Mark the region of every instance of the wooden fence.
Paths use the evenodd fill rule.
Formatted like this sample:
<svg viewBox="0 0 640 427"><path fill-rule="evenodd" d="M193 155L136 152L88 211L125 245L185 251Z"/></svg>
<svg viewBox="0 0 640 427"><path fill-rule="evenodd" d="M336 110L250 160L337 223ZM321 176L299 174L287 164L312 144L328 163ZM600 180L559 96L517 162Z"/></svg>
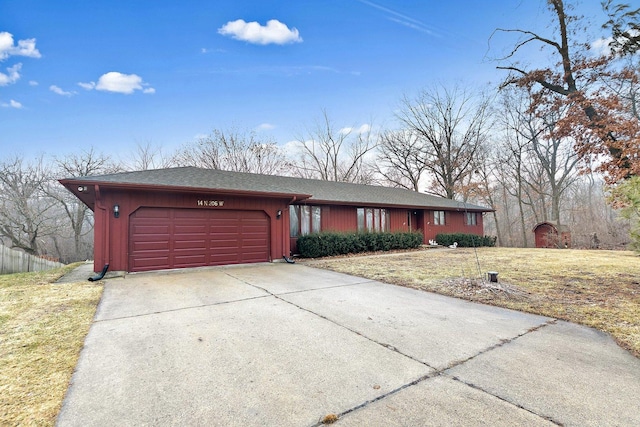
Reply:
<svg viewBox="0 0 640 427"><path fill-rule="evenodd" d="M14 250L0 244L0 274L7 274L25 272L45 271L63 266L65 264L48 260L19 251Z"/></svg>

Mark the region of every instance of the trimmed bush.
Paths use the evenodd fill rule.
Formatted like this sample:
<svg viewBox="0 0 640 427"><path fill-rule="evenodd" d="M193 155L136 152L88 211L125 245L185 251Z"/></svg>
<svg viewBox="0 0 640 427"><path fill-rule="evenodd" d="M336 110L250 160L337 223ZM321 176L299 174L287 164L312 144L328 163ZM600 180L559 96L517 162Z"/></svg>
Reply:
<svg viewBox="0 0 640 427"><path fill-rule="evenodd" d="M406 249L419 247L423 242L423 234L415 232L412 233L408 232L392 233L388 232L374 233L351 233L321 232L300 236L297 241L298 251L302 257L313 258L340 255L373 251L387 251L395 249Z"/></svg>
<svg viewBox="0 0 640 427"><path fill-rule="evenodd" d="M479 236L474 234L456 233L440 233L436 235L436 241L439 245L448 246L457 241L458 247L494 247L496 243L496 236Z"/></svg>

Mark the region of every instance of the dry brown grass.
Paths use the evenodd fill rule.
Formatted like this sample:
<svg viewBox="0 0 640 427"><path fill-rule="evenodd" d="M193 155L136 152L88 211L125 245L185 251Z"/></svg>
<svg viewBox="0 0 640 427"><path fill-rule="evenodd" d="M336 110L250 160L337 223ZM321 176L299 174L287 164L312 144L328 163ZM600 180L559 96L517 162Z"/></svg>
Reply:
<svg viewBox="0 0 640 427"><path fill-rule="evenodd" d="M326 259L314 262L315 266L395 284L570 321L593 327L611 334L620 345L640 358L640 257L628 251L492 248L468 249L432 249L392 255L360 256ZM499 271L499 287L493 288L486 280L487 271Z"/></svg>
<svg viewBox="0 0 640 427"><path fill-rule="evenodd" d="M0 425L20 425L49 426L54 424L86 335L102 292L101 283L86 282L55 284L55 280L79 264L75 264L48 272L15 274L0 276Z"/></svg>

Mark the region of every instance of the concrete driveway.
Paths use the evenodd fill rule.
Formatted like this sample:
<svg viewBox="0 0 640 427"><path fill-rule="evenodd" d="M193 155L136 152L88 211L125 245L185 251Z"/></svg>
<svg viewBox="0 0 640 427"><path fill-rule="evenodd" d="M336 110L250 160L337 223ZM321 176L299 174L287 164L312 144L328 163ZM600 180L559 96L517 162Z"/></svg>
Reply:
<svg viewBox="0 0 640 427"><path fill-rule="evenodd" d="M618 347L609 336L594 330L552 319L482 305L305 266L277 263L156 273L134 274L107 280L104 293L58 419L57 426L317 426L329 414L339 415L336 426L416 426L447 425L527 426L564 425L587 426L640 425L640 361Z"/></svg>

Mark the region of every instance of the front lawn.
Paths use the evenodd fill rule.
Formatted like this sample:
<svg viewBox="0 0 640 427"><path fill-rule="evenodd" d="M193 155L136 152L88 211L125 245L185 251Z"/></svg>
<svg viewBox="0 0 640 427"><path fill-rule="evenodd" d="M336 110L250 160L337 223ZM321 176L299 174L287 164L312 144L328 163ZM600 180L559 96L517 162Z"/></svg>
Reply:
<svg viewBox="0 0 640 427"><path fill-rule="evenodd" d="M493 248L459 248L454 250L439 248L391 255L355 256L325 259L313 262L314 266L390 283L565 320L593 327L611 334L620 345L640 358L640 257L632 252L624 251L537 249ZM485 275L489 271L499 272L497 284L488 282Z"/></svg>
<svg viewBox="0 0 640 427"><path fill-rule="evenodd" d="M75 264L47 272L0 275L0 425L26 425L49 426L54 424L102 292L102 284L85 281L76 283L55 284L56 279L79 265Z"/></svg>

